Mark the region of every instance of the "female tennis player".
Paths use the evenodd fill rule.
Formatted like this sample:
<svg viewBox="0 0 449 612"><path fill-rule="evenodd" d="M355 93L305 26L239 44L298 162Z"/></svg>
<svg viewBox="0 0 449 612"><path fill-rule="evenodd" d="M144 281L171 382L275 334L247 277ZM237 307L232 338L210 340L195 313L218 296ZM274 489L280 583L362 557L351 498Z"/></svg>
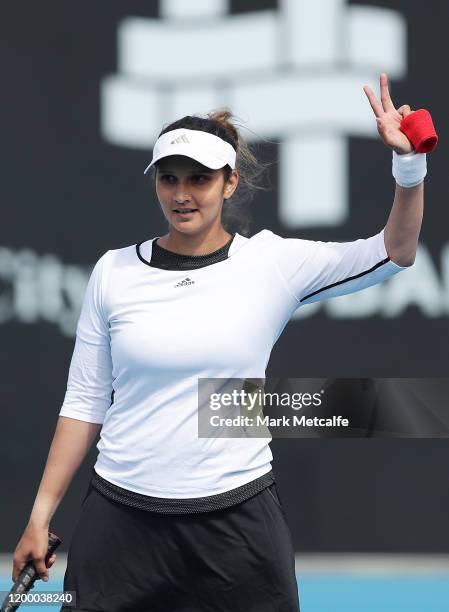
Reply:
<svg viewBox="0 0 449 612"><path fill-rule="evenodd" d="M168 225L167 234L102 254L91 273L81 311L65 396L40 487L28 523L14 554L13 576L14 580L29 557L34 559L41 578L49 577L44 561L50 520L97 434L101 432L93 474L70 545L64 588L77 594L75 611L216 612L291 612L299 610L292 541L271 468L269 438L198 437L198 378L263 378L272 347L298 306L355 291L378 283L413 264L422 218L426 154L417 154L400 128L401 118L412 112L407 104L396 110L389 94L386 74L380 75L381 102L365 87L383 142L394 151L393 172L397 182L394 203L385 228L370 238L341 243L284 238L266 229L250 237L226 229L223 220L237 189L245 185L255 161L226 110L203 117L187 116L166 127L158 137L148 169L153 168L157 196Z"/></svg>

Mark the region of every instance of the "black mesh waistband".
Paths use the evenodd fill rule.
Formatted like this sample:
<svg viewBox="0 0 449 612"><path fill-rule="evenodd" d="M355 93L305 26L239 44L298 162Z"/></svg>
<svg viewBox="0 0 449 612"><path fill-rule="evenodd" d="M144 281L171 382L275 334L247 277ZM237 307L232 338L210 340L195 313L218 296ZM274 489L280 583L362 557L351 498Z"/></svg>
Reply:
<svg viewBox="0 0 449 612"><path fill-rule="evenodd" d="M220 510L240 503L252 497L275 482L273 470L254 480L241 486L226 492L205 497L182 499L163 498L147 496L125 489L106 480L93 470L91 485L102 494L112 500L138 509L165 514L190 514Z"/></svg>

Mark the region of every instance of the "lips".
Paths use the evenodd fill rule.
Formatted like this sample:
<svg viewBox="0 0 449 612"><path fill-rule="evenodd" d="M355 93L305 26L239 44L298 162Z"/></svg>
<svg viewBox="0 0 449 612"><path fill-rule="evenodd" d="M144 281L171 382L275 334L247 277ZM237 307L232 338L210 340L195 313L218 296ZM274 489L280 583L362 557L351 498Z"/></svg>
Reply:
<svg viewBox="0 0 449 612"><path fill-rule="evenodd" d="M178 215L185 216L192 214L198 210L199 209L190 209L184 208L180 208L178 209L174 209L173 212Z"/></svg>

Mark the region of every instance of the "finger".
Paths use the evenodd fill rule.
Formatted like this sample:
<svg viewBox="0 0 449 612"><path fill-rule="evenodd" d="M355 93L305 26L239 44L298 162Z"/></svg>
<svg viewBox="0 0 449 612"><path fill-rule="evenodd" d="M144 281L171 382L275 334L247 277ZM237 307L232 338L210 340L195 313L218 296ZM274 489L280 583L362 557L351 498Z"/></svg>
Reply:
<svg viewBox="0 0 449 612"><path fill-rule="evenodd" d="M372 90L369 86L364 86L363 88L372 108L374 113L376 117L381 117L384 113L382 106L378 101L375 96L374 92Z"/></svg>
<svg viewBox="0 0 449 612"><path fill-rule="evenodd" d="M24 562L14 561L13 567L12 578L13 582L15 582L18 578L22 570L26 564L26 562Z"/></svg>
<svg viewBox="0 0 449 612"><path fill-rule="evenodd" d="M388 85L388 78L386 73L381 73L380 78L380 83L381 99L384 110L388 112L396 109L395 108L390 96Z"/></svg>
<svg viewBox="0 0 449 612"><path fill-rule="evenodd" d="M20 553L15 553L13 556L13 570L12 577L14 582L17 580L21 572L29 561L32 559L31 554L24 555Z"/></svg>
<svg viewBox="0 0 449 612"><path fill-rule="evenodd" d="M39 576L42 580L47 581L48 579L48 573L44 558L42 557L36 557L34 558L34 562L36 569L36 570Z"/></svg>
<svg viewBox="0 0 449 612"><path fill-rule="evenodd" d="M408 116L410 114L415 111L412 111L409 105L402 105L399 109L398 107L398 112L404 117Z"/></svg>

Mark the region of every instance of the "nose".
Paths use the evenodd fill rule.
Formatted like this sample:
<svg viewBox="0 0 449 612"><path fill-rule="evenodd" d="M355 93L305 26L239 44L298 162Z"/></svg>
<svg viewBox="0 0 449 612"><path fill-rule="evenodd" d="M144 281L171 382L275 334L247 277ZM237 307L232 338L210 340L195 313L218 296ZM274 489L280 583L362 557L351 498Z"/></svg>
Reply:
<svg viewBox="0 0 449 612"><path fill-rule="evenodd" d="M188 194L184 184L182 181L179 181L176 189L173 196L174 200L176 204L182 204L187 201L190 201L192 197L190 194Z"/></svg>

